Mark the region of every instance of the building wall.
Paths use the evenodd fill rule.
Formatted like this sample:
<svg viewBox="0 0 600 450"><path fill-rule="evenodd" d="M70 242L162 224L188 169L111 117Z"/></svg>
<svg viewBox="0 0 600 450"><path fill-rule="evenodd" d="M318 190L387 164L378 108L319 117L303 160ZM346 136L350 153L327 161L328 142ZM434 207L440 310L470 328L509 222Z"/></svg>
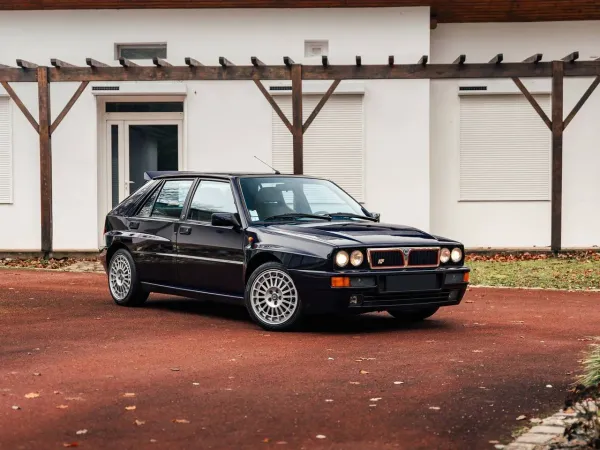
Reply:
<svg viewBox="0 0 600 450"><path fill-rule="evenodd" d="M546 247L550 245L550 202L459 202L459 105L458 87L462 84L476 84L478 80L431 81L431 230L461 240L469 247ZM442 24L432 31L431 55L433 63L450 63L460 54L467 54L467 62L487 62L498 53L504 53L504 61L520 61L536 53L544 53L544 60L559 59L578 49L582 61L600 57L600 21L581 22L481 24ZM597 174L600 167L600 126L600 92L595 92L567 129L564 136L563 185L563 222L562 241L564 247L588 247L600 245L600 227L596 226L600 218L600 178ZM564 117L568 114L592 81L591 78L565 79L564 102ZM550 92L550 80L532 80L523 80L529 88ZM488 84L519 92L510 80L488 80Z"/></svg>
<svg viewBox="0 0 600 450"><path fill-rule="evenodd" d="M150 10L1 12L0 17L0 42L11 43L0 47L0 62L7 64L19 58L47 65L52 57L84 66L86 56L116 65L113 43L168 42L168 61L183 65L184 57L191 56L207 64L216 65L220 55L238 64L249 64L251 56L257 56L267 64L282 64L282 56L291 56L296 62L307 63L304 57L304 39L328 39L330 60L337 64L353 64L355 55L363 55L363 63L382 63L392 53L400 64L416 61L421 55L430 52L429 8L380 8L376 9L298 10ZM402 222L428 229L430 224L429 143L429 80L411 81L365 81L365 103L366 205L390 222ZM216 82L172 83L182 87L187 98L184 134L186 169L264 171L263 167L252 156L271 161L271 108L252 82ZM102 212L98 212L98 145L102 140L98 133L99 112L95 98L88 88L52 137L53 160L54 250L88 250L97 248ZM13 107L14 203L0 206L0 250L38 250L40 246L39 159L37 135L18 109ZM51 86L52 114L55 118L78 86L73 83L56 83ZM37 114L36 85L15 83L14 88L36 118ZM143 83L148 92L160 92L164 83ZM399 172L409 189L398 186Z"/></svg>

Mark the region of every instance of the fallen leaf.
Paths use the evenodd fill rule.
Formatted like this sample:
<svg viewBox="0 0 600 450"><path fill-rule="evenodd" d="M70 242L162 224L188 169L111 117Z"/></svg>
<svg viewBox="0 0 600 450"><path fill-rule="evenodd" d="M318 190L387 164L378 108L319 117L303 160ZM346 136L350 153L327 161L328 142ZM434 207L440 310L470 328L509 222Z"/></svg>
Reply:
<svg viewBox="0 0 600 450"><path fill-rule="evenodd" d="M285 441L278 441L277 440L276 445L287 445L287 442Z"/></svg>
<svg viewBox="0 0 600 450"><path fill-rule="evenodd" d="M32 374L35 376L41 376L41 373L36 372Z"/></svg>
<svg viewBox="0 0 600 450"><path fill-rule="evenodd" d="M430 410L439 410L442 408L434 406L433 407L429 407Z"/></svg>
<svg viewBox="0 0 600 450"><path fill-rule="evenodd" d="M66 397L65 400L68 401L81 401L84 399L81 397Z"/></svg>
<svg viewBox="0 0 600 450"><path fill-rule="evenodd" d="M400 381L395 381L394 384L396 385L400 385L405 383L401 381Z"/></svg>
<svg viewBox="0 0 600 450"><path fill-rule="evenodd" d="M472 300L467 300L466 303L476 303Z"/></svg>
<svg viewBox="0 0 600 450"><path fill-rule="evenodd" d="M136 410L136 406L132 405L133 406L127 406L126 405L125 410L130 411Z"/></svg>
<svg viewBox="0 0 600 450"><path fill-rule="evenodd" d="M549 384L545 386L547 387L545 388L552 388L553 386Z"/></svg>
<svg viewBox="0 0 600 450"><path fill-rule="evenodd" d="M489 444L499 444L499 441L497 440L491 440L490 439Z"/></svg>
<svg viewBox="0 0 600 450"><path fill-rule="evenodd" d="M25 395L25 398L30 399L36 398L40 397L40 394L35 392L33 392Z"/></svg>
<svg viewBox="0 0 600 450"><path fill-rule="evenodd" d="M335 400L331 399L326 399L325 402L332 402Z"/></svg>
<svg viewBox="0 0 600 450"><path fill-rule="evenodd" d="M174 371L176 372L181 370L180 369L180 368L174 367L169 370Z"/></svg>
<svg viewBox="0 0 600 450"><path fill-rule="evenodd" d="M330 357L329 356L328 360L334 360L334 358Z"/></svg>
<svg viewBox="0 0 600 450"><path fill-rule="evenodd" d="M360 374L365 375L365 374L369 374L369 372L364 370L360 370Z"/></svg>
<svg viewBox="0 0 600 450"><path fill-rule="evenodd" d="M62 392L58 391L54 391L53 393L56 395L60 394Z"/></svg>
<svg viewBox="0 0 600 450"><path fill-rule="evenodd" d="M521 415L517 417L516 420L518 421L525 420L526 418L526 416L525 415Z"/></svg>
<svg viewBox="0 0 600 450"><path fill-rule="evenodd" d="M57 405L56 408L59 409L67 409L68 407L68 405L60 404L62 405Z"/></svg>
<svg viewBox="0 0 600 450"><path fill-rule="evenodd" d="M360 384L360 382L352 381L350 381L349 384L358 385Z"/></svg>
<svg viewBox="0 0 600 450"><path fill-rule="evenodd" d="M197 382L195 382L191 383L195 386L199 386L201 384Z"/></svg>
<svg viewBox="0 0 600 450"><path fill-rule="evenodd" d="M369 407L375 407L378 405L374 404L370 404Z"/></svg>
<svg viewBox="0 0 600 450"><path fill-rule="evenodd" d="M83 430L79 430L75 433L78 435L84 435L88 433L88 430L86 429L81 429Z"/></svg>
<svg viewBox="0 0 600 450"><path fill-rule="evenodd" d="M172 422L174 423L185 424L189 424L190 422L189 420L185 419L173 419Z"/></svg>
<svg viewBox="0 0 600 450"><path fill-rule="evenodd" d="M158 441L155 439L150 439L151 444L152 443L156 443Z"/></svg>
<svg viewBox="0 0 600 450"><path fill-rule="evenodd" d="M270 441L270 439L269 438L265 438L261 441L264 443L269 443Z"/></svg>
<svg viewBox="0 0 600 450"><path fill-rule="evenodd" d="M13 405L12 408L14 410L19 410L21 409L20 406L16 405Z"/></svg>
<svg viewBox="0 0 600 450"><path fill-rule="evenodd" d="M124 393L123 396L125 398L131 398L136 396L136 394L134 393Z"/></svg>
<svg viewBox="0 0 600 450"><path fill-rule="evenodd" d="M139 420L136 419L134 422L135 425L140 426L144 425L147 422Z"/></svg>
<svg viewBox="0 0 600 450"><path fill-rule="evenodd" d="M324 435L318 434L320 435L316 435L316 438L319 439L326 439L326 436Z"/></svg>
<svg viewBox="0 0 600 450"><path fill-rule="evenodd" d="M80 445L76 442L73 442L69 443L63 443L63 447L77 447Z"/></svg>
<svg viewBox="0 0 600 450"><path fill-rule="evenodd" d="M375 402L376 402L382 399L383 398L376 397L378 398L372 398L368 401Z"/></svg>

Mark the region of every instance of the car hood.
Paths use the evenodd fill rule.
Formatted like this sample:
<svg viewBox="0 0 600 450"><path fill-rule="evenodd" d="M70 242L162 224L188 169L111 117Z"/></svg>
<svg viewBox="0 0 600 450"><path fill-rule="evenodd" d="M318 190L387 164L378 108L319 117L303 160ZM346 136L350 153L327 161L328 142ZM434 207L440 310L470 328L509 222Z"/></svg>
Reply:
<svg viewBox="0 0 600 450"><path fill-rule="evenodd" d="M341 221L334 221L326 223L317 223L313 222L292 224L272 225L265 227L268 232L323 242L335 246L433 246L440 245L440 241L435 237L422 231L412 227L371 222Z"/></svg>

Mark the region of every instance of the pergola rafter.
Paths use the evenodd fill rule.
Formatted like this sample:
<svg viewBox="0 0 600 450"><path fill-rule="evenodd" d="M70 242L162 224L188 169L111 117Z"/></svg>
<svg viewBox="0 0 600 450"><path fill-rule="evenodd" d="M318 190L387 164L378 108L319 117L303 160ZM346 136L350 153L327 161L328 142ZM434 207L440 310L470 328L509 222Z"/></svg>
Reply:
<svg viewBox="0 0 600 450"><path fill-rule="evenodd" d="M579 52L573 52L560 60L542 63L542 54L536 54L520 62L504 62L504 54L497 54L487 63L467 63L466 55L460 55L452 64L430 64L426 54L414 64L397 64L393 55L388 57L387 64L375 65L363 65L361 56L356 56L354 65L334 65L324 55L320 65L298 65L289 57L283 57L283 65L266 65L256 57L251 57L251 65L238 66L222 56L217 66L207 66L190 57L185 58L185 66L175 66L163 59L153 58L153 66L141 66L125 58L119 58L120 67L111 66L90 58L85 59L87 67L78 66L56 59L51 60L52 67L40 66L21 59L16 61L18 68L0 64L0 83L37 132L40 139L40 159L42 251L47 254L52 251L52 180L51 136L84 91L90 82L157 81L247 80L254 82L293 136L293 155L294 173L303 174L303 136L342 80L419 79L472 79L511 78L552 132L552 213L551 246L553 251L561 251L562 193L562 144L564 131L600 83L600 61L579 61ZM303 124L302 105L302 80L331 80L332 84L307 120ZM563 95L564 77L596 77L591 85L567 117L563 118ZM54 82L80 82L80 86L54 122L50 122L50 84ZM522 82L521 78L552 78L552 114L549 118ZM292 121L287 118L263 84L262 81L292 81ZM39 98L39 124L33 117L8 83L37 82Z"/></svg>

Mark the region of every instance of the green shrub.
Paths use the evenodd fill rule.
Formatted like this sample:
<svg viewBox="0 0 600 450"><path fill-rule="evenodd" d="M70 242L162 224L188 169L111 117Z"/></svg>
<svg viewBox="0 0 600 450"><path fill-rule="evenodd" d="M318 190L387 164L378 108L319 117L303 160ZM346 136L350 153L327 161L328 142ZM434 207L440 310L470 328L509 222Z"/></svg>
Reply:
<svg viewBox="0 0 600 450"><path fill-rule="evenodd" d="M591 387L600 385L600 344L592 344L591 349L587 355L583 362L583 374L579 377L579 382L587 387Z"/></svg>

